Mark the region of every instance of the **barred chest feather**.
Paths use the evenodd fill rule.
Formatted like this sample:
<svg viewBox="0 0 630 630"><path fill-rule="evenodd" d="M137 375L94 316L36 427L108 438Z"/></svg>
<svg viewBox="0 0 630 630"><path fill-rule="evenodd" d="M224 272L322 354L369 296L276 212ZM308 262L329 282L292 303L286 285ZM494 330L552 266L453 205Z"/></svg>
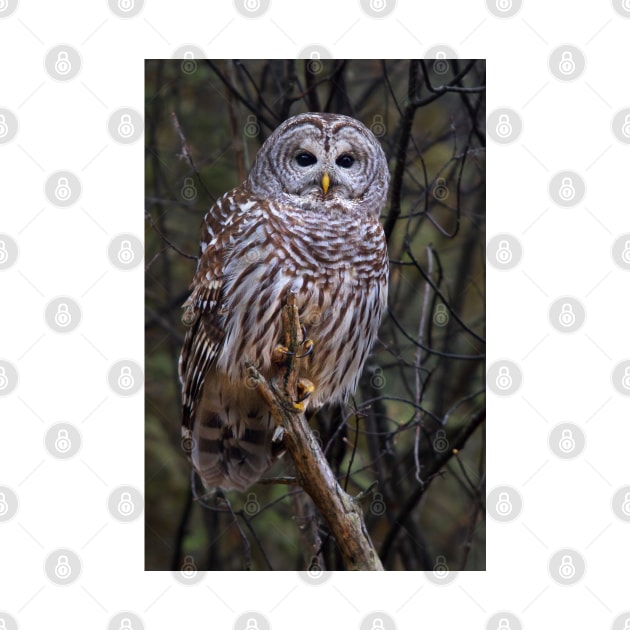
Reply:
<svg viewBox="0 0 630 630"><path fill-rule="evenodd" d="M243 380L243 364L251 361L268 377L272 375L271 355L274 348L282 339L281 310L288 290L297 292L300 321L315 344L312 356L302 360L301 375L312 381L316 387L310 403L314 407L343 399L355 389L361 370L374 342L387 298L387 253L383 230L377 220L361 216L360 220L345 210L327 213L325 218L318 213L298 211L268 203L259 206L237 232L224 260L225 279L224 298L220 310L225 338L216 362L217 370L226 375L233 384Z"/></svg>

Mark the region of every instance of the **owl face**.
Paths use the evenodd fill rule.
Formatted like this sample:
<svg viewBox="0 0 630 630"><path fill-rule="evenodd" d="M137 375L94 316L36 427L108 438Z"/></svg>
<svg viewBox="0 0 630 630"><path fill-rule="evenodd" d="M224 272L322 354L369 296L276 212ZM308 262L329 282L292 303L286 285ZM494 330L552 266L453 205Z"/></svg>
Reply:
<svg viewBox="0 0 630 630"><path fill-rule="evenodd" d="M378 216L385 202L389 178L385 155L379 143L370 130L357 120L343 115L310 113L299 115L289 119L279 126L261 147L248 181L251 191L276 199L280 195L285 203L304 210L319 211L336 208L347 209L359 207Z"/></svg>

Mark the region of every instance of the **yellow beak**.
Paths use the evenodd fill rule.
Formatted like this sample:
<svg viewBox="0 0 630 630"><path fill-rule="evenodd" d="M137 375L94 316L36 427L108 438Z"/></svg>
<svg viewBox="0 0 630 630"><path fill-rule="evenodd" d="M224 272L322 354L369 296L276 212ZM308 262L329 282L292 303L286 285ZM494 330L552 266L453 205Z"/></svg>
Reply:
<svg viewBox="0 0 630 630"><path fill-rule="evenodd" d="M326 171L322 177L321 184L322 188L324 192L326 195L329 188L330 183L330 179L329 175Z"/></svg>

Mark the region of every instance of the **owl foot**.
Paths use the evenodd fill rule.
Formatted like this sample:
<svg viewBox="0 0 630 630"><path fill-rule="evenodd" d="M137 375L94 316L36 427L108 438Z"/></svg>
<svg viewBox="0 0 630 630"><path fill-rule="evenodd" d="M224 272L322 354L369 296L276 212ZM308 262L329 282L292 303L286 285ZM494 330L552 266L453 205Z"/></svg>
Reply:
<svg viewBox="0 0 630 630"><path fill-rule="evenodd" d="M295 356L295 353L290 351L286 346L278 344L274 349L272 353L272 359L273 363L279 366L284 366L288 357L291 356Z"/></svg>
<svg viewBox="0 0 630 630"><path fill-rule="evenodd" d="M312 339L307 339L300 344L303 351L300 355L292 352L285 346L280 344L275 347L272 353L272 362L279 366L284 366L288 357L293 356L297 359L304 358L311 355L313 351L314 343Z"/></svg>
<svg viewBox="0 0 630 630"><path fill-rule="evenodd" d="M294 403L294 409L297 411L302 412L305 410L305 406L303 403L315 390L315 386L310 380L303 378L299 378L297 384L297 391L298 399Z"/></svg>

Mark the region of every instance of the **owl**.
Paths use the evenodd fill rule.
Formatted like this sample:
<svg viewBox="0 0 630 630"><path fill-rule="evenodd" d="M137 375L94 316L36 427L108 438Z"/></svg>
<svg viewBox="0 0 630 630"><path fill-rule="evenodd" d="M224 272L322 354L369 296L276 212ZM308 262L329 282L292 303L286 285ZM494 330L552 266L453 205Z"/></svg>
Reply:
<svg viewBox="0 0 630 630"><path fill-rule="evenodd" d="M300 320L312 345L298 361L299 376L310 381L315 388L304 404L314 411L326 403L342 402L353 392L374 342L387 301L388 263L386 240L378 218L387 198L389 175L385 154L374 134L359 121L348 116L310 112L287 119L263 143L247 179L240 186L224 194L209 210L202 223L201 252L182 319L188 327L179 362L179 374L182 387L182 444L205 487L244 491L257 481L283 452L282 444L274 441L274 420L245 368L252 363L269 380L278 371L273 352L284 340L281 313L289 290L296 294Z"/></svg>

